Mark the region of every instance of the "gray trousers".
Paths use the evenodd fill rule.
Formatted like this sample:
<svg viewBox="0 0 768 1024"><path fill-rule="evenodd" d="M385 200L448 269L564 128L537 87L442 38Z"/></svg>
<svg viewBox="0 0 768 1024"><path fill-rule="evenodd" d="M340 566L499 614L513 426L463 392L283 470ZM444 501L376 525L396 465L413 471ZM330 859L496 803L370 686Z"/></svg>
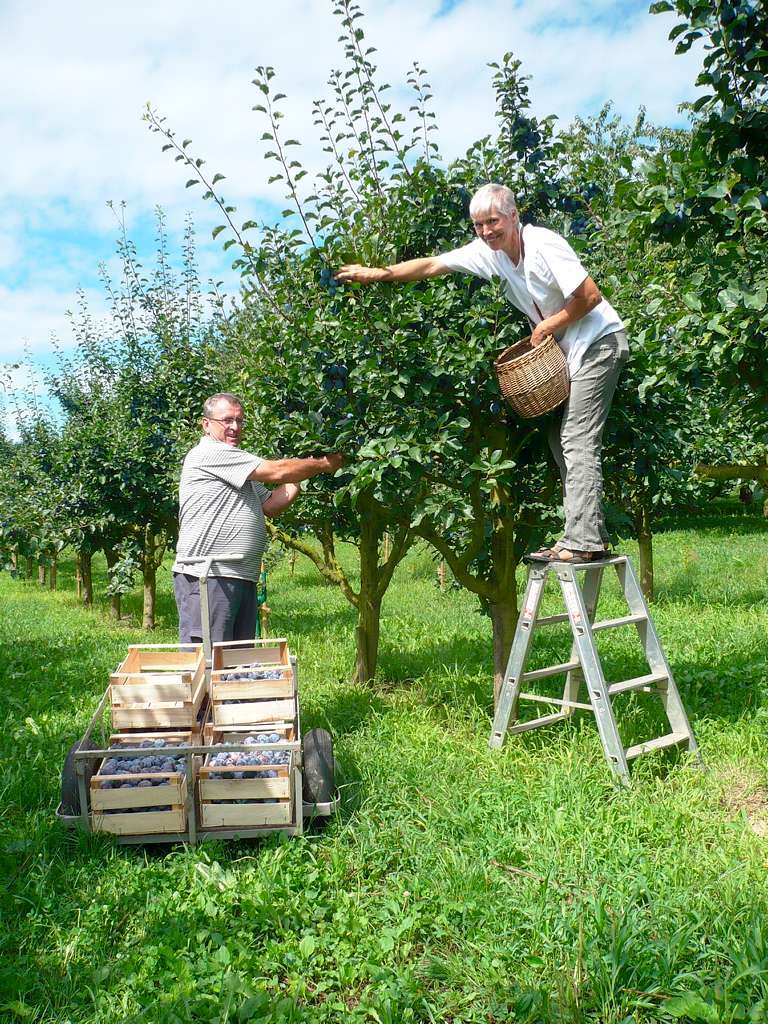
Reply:
<svg viewBox="0 0 768 1024"><path fill-rule="evenodd" d="M558 465L563 485L565 527L559 546L578 551L600 551L607 547L609 539L605 526L602 504L603 484L601 456L603 431L621 370L629 355L628 343L624 330L601 337L590 346L579 369L572 379L569 396L551 424L548 438L551 450Z"/></svg>
<svg viewBox="0 0 768 1024"><path fill-rule="evenodd" d="M207 584L208 592L211 643L227 641L252 639L255 635L257 607L256 596L256 583L234 578L209 576ZM187 574L173 573L174 590L179 617L179 639L181 644L202 642L201 613L199 579Z"/></svg>

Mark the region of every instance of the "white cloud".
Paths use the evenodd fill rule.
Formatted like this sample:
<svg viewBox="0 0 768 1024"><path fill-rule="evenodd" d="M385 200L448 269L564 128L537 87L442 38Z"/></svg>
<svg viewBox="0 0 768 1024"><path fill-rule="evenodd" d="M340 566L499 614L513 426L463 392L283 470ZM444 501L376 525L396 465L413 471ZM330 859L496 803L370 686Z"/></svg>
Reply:
<svg viewBox="0 0 768 1024"><path fill-rule="evenodd" d="M0 111L0 135L6 142L0 191L0 357L10 358L25 338L36 352L45 352L50 332L63 333L78 283L94 289L97 262L113 259L116 225L106 201L126 199L129 231L149 218L156 203L166 208L170 234L180 236L185 211L192 208L197 225L202 276L220 277L227 260L209 239L216 213L201 202L198 190L183 190L186 176L140 119L145 102L153 102L180 137L192 137L194 154L207 158L209 170L227 174L226 191L245 220L265 201L283 203L280 187L265 185L270 171L263 163L262 120L249 109L261 98L251 82L257 64L275 65L277 86L287 94L284 122L291 135L305 142L301 157L312 167L324 160L312 122L311 101L329 95L328 73L344 61L337 39L341 29L328 0L283 0L280 5L250 0L225 0L213 9L199 0L135 0L131 4L5 0L0 48L0 90L8 100ZM366 43L376 46L381 79L393 84L392 97L411 102L402 86L414 59L429 70L444 157L459 155L473 139L494 131L492 77L486 64L511 49L523 62L537 114L556 112L564 125L577 113L589 113L610 97L618 112L630 117L644 104L652 120L670 123L680 100L691 98L698 57L675 57L666 37L672 21L646 15L644 3L617 25L618 6L605 0L572 7L565 24L561 0L465 0L437 19L441 0L366 0Z"/></svg>

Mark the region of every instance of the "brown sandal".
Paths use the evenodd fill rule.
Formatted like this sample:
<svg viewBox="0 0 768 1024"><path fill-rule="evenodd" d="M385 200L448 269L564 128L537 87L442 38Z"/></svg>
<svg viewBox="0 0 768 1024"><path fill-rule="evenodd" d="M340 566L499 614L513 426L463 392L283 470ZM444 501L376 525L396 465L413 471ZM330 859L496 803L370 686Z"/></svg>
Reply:
<svg viewBox="0 0 768 1024"><path fill-rule="evenodd" d="M550 547L546 547L525 556L525 561L530 561L547 562L557 560L561 549L557 543Z"/></svg>
<svg viewBox="0 0 768 1024"><path fill-rule="evenodd" d="M558 548L556 547L552 549L554 555L547 561L559 561L569 564L582 564L602 561L613 556L609 548L601 551L580 551L567 548ZM568 553L569 557L562 557L564 553Z"/></svg>

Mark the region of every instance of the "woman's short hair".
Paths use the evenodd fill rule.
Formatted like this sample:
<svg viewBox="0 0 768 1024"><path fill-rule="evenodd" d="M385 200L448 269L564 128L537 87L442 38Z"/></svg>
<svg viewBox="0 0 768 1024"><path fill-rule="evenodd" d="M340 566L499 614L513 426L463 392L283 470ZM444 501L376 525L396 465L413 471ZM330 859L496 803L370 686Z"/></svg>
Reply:
<svg viewBox="0 0 768 1024"><path fill-rule="evenodd" d="M511 216L517 209L514 193L505 185L493 183L488 183L477 190L470 201L469 211L471 218L477 214L487 212L493 209L505 216Z"/></svg>
<svg viewBox="0 0 768 1024"><path fill-rule="evenodd" d="M225 401L242 408L243 403L240 397L231 393L218 393L209 397L205 402L203 408L203 417L212 419L217 405L220 401Z"/></svg>

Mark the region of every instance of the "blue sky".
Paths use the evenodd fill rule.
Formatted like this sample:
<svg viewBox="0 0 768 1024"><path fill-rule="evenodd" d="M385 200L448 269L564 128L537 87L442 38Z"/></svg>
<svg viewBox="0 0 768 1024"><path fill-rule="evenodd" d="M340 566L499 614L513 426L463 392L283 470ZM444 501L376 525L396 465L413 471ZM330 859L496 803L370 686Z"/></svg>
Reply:
<svg viewBox="0 0 768 1024"><path fill-rule="evenodd" d="M146 101L162 112L179 135L190 137L210 168L227 174L227 194L243 217L274 219L275 210L286 206L275 187L266 184L271 169L263 162L262 125L250 108L259 99L251 82L255 65L274 64L281 90L287 94L285 125L303 142L302 159L310 168L322 166L322 158L311 116L311 101L328 95L327 74L342 63L332 0L223 0L213 9L199 0L116 0L112 3L0 0L0 130L7 144L0 176L0 363L19 361L26 351L42 366L52 359L51 336L66 348L72 341L66 314L81 287L97 315L105 306L98 278L99 263L114 266L117 223L107 203L125 200L128 229L148 263L154 251L155 206L164 207L172 247L179 244L188 210L195 216L202 277L227 278L227 258L210 238L213 215L194 190L184 191L185 178L141 120ZM376 46L380 77L401 91L414 59L427 69L433 88L442 154L448 159L461 153L473 139L494 131L490 62L512 50L532 77L531 93L536 113L556 113L563 122L595 112L609 98L621 114L632 119L642 104L656 123L680 123L677 105L693 96L699 57L675 57L667 35L675 20L647 14L647 2L596 0L582 5L552 0L362 0L367 43ZM23 392L31 383L30 370L16 370L13 384Z"/></svg>

